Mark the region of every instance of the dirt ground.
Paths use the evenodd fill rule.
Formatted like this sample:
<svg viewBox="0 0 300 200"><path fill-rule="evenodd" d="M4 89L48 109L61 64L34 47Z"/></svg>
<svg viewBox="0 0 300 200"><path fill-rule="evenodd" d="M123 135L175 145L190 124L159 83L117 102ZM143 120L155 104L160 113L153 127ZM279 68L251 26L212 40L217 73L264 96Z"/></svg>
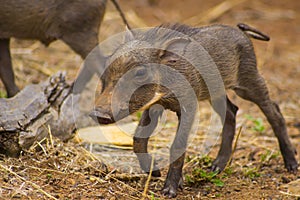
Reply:
<svg viewBox="0 0 300 200"><path fill-rule="evenodd" d="M159 25L164 22L179 22L197 26L215 23L222 23L234 26L240 22L248 23L271 36L270 42L253 41L258 61L258 67L269 88L272 99L278 103L286 120L289 134L296 149L300 152L300 76L300 2L293 0L230 0L226 1L216 0L207 1L201 0L166 0L162 1L154 0L121 0L120 4L128 18L129 22L134 28ZM85 150L83 145L77 138L64 144L56 139L49 140L44 144L36 144L36 147L24 152L20 158L0 158L0 199L157 199L167 198L160 193L167 171L167 167L163 168L163 178L152 178L147 187L147 176L140 172L125 172L110 165L104 166L99 158ZM210 123L210 115L207 103L201 103L200 113L200 128L189 146L184 171L185 182L183 191L179 191L176 199L296 199L300 197L299 185L293 188L287 183L298 183L300 178L299 174L290 174L286 172L276 139L267 121L256 105L240 99L229 91L230 98L239 108L237 119L237 131L242 127L232 159L231 165L220 175L212 175L207 172L212 159L216 156L219 145L215 145L203 158L200 144L206 136L207 127ZM15 69L17 84L21 87L44 80L49 76L60 70L66 70L70 81L76 77L82 62L81 58L69 49L66 45L59 41L53 43L47 48L36 41L25 41L13 39L11 44L13 63ZM125 29L113 6L109 3L99 37L101 41ZM168 114L167 124L157 137L152 138L150 148L154 149L169 144L175 130L175 118L172 114ZM0 95L4 94L4 86L0 85ZM144 189L149 189L143 196ZM221 5L217 10L212 8ZM299 153L296 158L300 161Z"/></svg>

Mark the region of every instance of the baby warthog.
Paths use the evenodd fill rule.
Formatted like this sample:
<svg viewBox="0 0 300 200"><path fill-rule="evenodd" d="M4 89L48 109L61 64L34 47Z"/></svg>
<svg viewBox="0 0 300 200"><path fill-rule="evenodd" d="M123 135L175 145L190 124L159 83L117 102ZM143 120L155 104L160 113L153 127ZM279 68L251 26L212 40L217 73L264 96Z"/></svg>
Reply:
<svg viewBox="0 0 300 200"><path fill-rule="evenodd" d="M0 77L3 82L9 97L14 96L19 90L15 83L9 47L9 42L11 37L14 37L22 39L35 39L40 41L47 46L52 42L58 39L64 41L67 45L84 59L92 50L98 43L98 35L101 22L102 22L106 6L107 0L39 0L41 1L25 0L16 1L8 0L0 0ZM80 75L86 77L80 77L82 84L85 84L83 79L89 79L88 73L92 69L86 69L84 73L82 71ZM112 1L120 13L123 20L127 23L124 16L115 0Z"/></svg>
<svg viewBox="0 0 300 200"><path fill-rule="evenodd" d="M221 147L217 156L213 163L212 170L219 171L224 169L232 152L232 142L235 134L236 116L238 109L227 97L225 89L233 89L237 95L258 105L269 121L278 140L286 169L291 172L297 171L298 165L295 155L295 151L289 139L284 119L277 104L270 99L264 79L259 75L256 64L256 59L253 47L249 37L266 41L270 38L257 30L244 24L238 24L238 28L222 25L215 25L198 28L177 24L165 24L158 27L152 28L145 31L136 30L131 32L127 31L124 43L117 48L112 55L106 58L106 68L103 73L102 80L102 93L97 97L95 109L89 114L101 124L113 123L139 110L144 110L143 114L135 133L133 147L142 169L146 172L150 172L152 157L147 151L148 140L157 125L158 119L164 109L169 109L177 113L179 123L175 138L170 149L170 165L163 190L164 194L175 198L178 187L182 187L182 172L188 136L192 126L197 108L197 102L203 100L209 100L213 108L221 117L223 124ZM151 172L153 176L161 176L158 168L155 163Z"/></svg>

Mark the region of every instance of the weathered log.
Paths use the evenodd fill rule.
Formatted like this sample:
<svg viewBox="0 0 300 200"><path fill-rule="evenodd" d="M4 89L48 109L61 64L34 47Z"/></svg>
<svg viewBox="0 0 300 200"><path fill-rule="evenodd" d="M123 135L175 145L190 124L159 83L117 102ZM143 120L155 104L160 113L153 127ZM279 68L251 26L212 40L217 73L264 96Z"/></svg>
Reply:
<svg viewBox="0 0 300 200"><path fill-rule="evenodd" d="M95 122L87 117L90 108L82 105L92 105L92 98L85 98L86 94L81 94L73 95L70 90L71 90L70 84L67 83L65 79L65 73L60 73L53 76L43 83L27 86L14 97L9 99L5 98L0 99L0 107L1 111L0 116L0 153L10 156L18 156L22 149L29 148L35 141L39 141L49 136L49 126L51 131L51 134L65 141L73 137L76 128L95 125Z"/></svg>

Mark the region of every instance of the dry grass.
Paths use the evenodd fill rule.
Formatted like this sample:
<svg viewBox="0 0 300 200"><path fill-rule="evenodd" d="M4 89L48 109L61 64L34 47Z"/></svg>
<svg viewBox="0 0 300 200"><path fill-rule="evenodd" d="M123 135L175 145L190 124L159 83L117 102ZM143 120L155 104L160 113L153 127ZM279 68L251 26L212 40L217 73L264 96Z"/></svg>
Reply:
<svg viewBox="0 0 300 200"><path fill-rule="evenodd" d="M30 199L71 199L86 198L91 199L96 198L114 196L133 199L140 199L137 197L143 195L140 191L119 180L130 180L139 179L146 176L132 176L124 174L114 174L114 171L109 171L105 164L75 141L67 143L64 143L56 139L47 139L42 142L38 142L27 151L22 152L21 158L4 158L0 163L1 184L0 185L0 197L7 199L13 198ZM145 197L149 197L146 193Z"/></svg>

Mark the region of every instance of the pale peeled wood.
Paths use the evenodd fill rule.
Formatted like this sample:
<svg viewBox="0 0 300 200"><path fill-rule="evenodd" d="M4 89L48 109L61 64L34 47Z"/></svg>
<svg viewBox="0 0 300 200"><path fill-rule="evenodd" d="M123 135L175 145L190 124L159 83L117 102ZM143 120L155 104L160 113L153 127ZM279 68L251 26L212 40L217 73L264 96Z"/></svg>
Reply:
<svg viewBox="0 0 300 200"><path fill-rule="evenodd" d="M98 144L114 145L121 146L132 146L133 142L133 133L137 126L137 122L133 122L129 123L123 124L120 126L117 124L98 126L88 127L80 129L77 131L78 135L79 138L83 140L83 142Z"/></svg>

